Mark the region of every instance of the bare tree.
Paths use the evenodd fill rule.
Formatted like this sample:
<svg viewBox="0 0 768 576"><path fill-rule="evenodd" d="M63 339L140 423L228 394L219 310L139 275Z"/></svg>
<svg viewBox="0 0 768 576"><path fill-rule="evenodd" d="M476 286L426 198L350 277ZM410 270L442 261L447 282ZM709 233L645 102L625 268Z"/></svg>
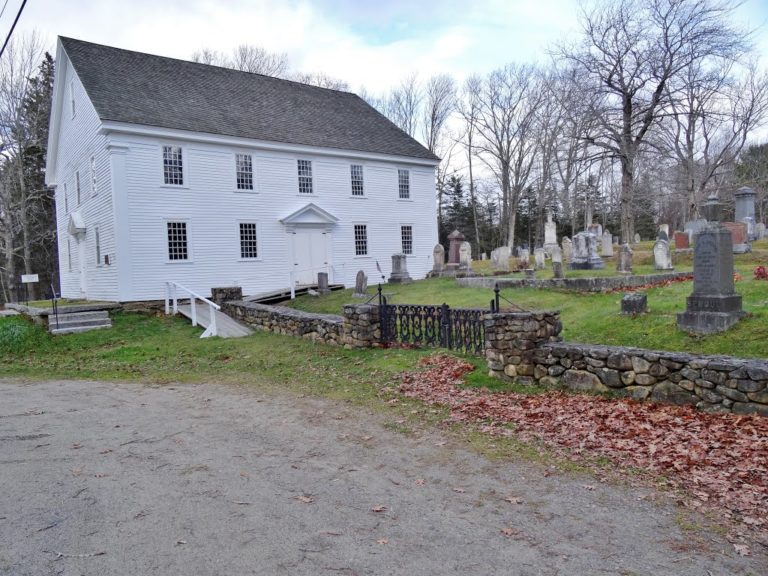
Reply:
<svg viewBox="0 0 768 576"><path fill-rule="evenodd" d="M640 149L646 142L648 134L669 106L667 85L697 61L712 62L736 59L746 48L745 35L728 23L734 5L714 0L618 0L614 2L604 2L582 12L581 19L583 38L577 45L562 47L559 54L568 60L594 88L595 98L585 99L598 121L597 126L588 136L590 142L602 147L619 161L621 168L621 227L623 240L628 242L634 233L633 206L634 183L636 176L635 163Z"/></svg>
<svg viewBox="0 0 768 576"><path fill-rule="evenodd" d="M241 44L233 49L231 56L209 48L204 48L192 54L192 61L200 63L230 68L242 71L278 77L285 77L289 72L289 62L286 53L272 53L262 47L246 44Z"/></svg>
<svg viewBox="0 0 768 576"><path fill-rule="evenodd" d="M468 168L470 201L472 205L473 222L475 231L475 237L479 243L475 250L480 251L480 236L478 218L478 208L473 166L474 150L477 129L476 125L479 112L479 94L482 87L482 79L476 75L472 75L465 80L462 92L462 96L457 103L457 110L464 123L464 132L462 138L467 154L467 164Z"/></svg>
<svg viewBox="0 0 768 576"><path fill-rule="evenodd" d="M411 136L415 136L417 132L417 128L419 117L419 111L422 99L422 93L418 82L418 78L416 74L412 74L403 80L398 87L394 88L385 99L384 110L384 114L395 124L405 132Z"/></svg>
<svg viewBox="0 0 768 576"><path fill-rule="evenodd" d="M290 79L299 82L319 87L342 91L349 91L349 86L346 81L333 77L321 72L316 72L314 73L297 73L289 76Z"/></svg>
<svg viewBox="0 0 768 576"><path fill-rule="evenodd" d="M456 108L456 87L454 79L446 73L429 78L424 88L424 103L422 115L422 136L424 144L429 150L436 153L440 145L447 121Z"/></svg>

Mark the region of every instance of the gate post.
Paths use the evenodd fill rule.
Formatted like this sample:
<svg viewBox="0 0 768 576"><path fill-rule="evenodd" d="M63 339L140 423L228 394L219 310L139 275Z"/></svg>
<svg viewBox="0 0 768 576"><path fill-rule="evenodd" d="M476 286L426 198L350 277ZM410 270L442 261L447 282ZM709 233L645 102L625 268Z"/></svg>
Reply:
<svg viewBox="0 0 768 576"><path fill-rule="evenodd" d="M450 309L446 302L440 308L440 320L441 342L441 347L452 349L452 342Z"/></svg>

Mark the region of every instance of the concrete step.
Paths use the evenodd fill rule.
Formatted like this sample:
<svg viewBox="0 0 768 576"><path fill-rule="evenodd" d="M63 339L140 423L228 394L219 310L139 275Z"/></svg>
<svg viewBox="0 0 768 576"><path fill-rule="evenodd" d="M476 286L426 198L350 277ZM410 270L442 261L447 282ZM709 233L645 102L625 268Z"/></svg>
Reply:
<svg viewBox="0 0 768 576"><path fill-rule="evenodd" d="M107 311L87 311L85 312L81 312L65 313L59 312L58 316L60 323L63 319L70 322L79 321L85 321L97 319L106 320L110 319ZM52 314L51 318L55 318Z"/></svg>
<svg viewBox="0 0 768 576"><path fill-rule="evenodd" d="M72 326L64 328L53 328L49 330L52 335L59 335L85 332L98 329L111 328L111 323L109 324L90 326Z"/></svg>
<svg viewBox="0 0 768 576"><path fill-rule="evenodd" d="M58 323L57 324L55 317L50 320L50 326L59 328L75 326L97 326L102 325L111 326L111 320L108 318L102 318L84 319L78 320L59 317Z"/></svg>
<svg viewBox="0 0 768 576"><path fill-rule="evenodd" d="M67 313L58 315L58 323L56 316L50 315L48 327L50 333L55 335L86 332L90 330L106 328L112 328L111 320L107 311L86 311L88 312Z"/></svg>

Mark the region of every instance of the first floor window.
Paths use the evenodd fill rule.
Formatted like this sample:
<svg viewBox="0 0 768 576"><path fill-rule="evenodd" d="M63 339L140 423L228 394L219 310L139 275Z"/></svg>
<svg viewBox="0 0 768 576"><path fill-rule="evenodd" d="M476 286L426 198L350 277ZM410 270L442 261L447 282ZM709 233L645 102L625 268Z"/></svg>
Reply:
<svg viewBox="0 0 768 576"><path fill-rule="evenodd" d="M95 246L96 264L98 267L101 263L101 252L100 239L99 228L95 228Z"/></svg>
<svg viewBox="0 0 768 576"><path fill-rule="evenodd" d="M164 183L167 185L176 185L183 186L184 182L183 175L183 167L182 148L179 146L163 146L163 161Z"/></svg>
<svg viewBox="0 0 768 576"><path fill-rule="evenodd" d="M364 256L368 254L367 245L367 225L363 224L355 224L354 227L355 255L358 256Z"/></svg>
<svg viewBox="0 0 768 576"><path fill-rule="evenodd" d="M297 163L298 174L299 192L301 194L313 194L312 169L311 160L298 160Z"/></svg>
<svg viewBox="0 0 768 576"><path fill-rule="evenodd" d="M189 256L188 245L187 222L167 222L168 250L168 254L169 260L174 261L188 260Z"/></svg>
<svg viewBox="0 0 768 576"><path fill-rule="evenodd" d="M91 185L92 183L92 194L93 196L97 195L97 189L96 166L96 161L94 155L90 159Z"/></svg>
<svg viewBox="0 0 768 576"><path fill-rule="evenodd" d="M252 156L248 154L236 154L236 180L237 190L253 190L253 171Z"/></svg>
<svg viewBox="0 0 768 576"><path fill-rule="evenodd" d="M351 190L353 196L364 196L364 190L363 166L352 164L351 167Z"/></svg>
<svg viewBox="0 0 768 576"><path fill-rule="evenodd" d="M246 259L251 259L258 258L258 248L257 227L257 223L239 223L240 233L240 246L241 258Z"/></svg>
<svg viewBox="0 0 768 576"><path fill-rule="evenodd" d="M71 243L69 239L67 239L67 254L68 272L72 272L72 260L71 247Z"/></svg>
<svg viewBox="0 0 768 576"><path fill-rule="evenodd" d="M404 169L398 169L398 176L399 198L402 199L409 199L410 197L409 175L409 171Z"/></svg>
<svg viewBox="0 0 768 576"><path fill-rule="evenodd" d="M68 198L67 185L65 182L63 188L63 192L64 206L65 214L69 214L68 205Z"/></svg>
<svg viewBox="0 0 768 576"><path fill-rule="evenodd" d="M408 255L413 254L413 231L411 225L401 225L401 237L402 253Z"/></svg>

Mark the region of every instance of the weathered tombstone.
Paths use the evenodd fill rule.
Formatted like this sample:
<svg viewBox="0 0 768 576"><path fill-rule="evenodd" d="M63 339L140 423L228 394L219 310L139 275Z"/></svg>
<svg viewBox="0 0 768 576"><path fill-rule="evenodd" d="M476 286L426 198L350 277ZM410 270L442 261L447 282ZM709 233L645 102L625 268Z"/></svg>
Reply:
<svg viewBox="0 0 768 576"><path fill-rule="evenodd" d="M766 227L764 223L760 222L755 225L755 235L757 240L763 239L765 237L766 233Z"/></svg>
<svg viewBox="0 0 768 576"><path fill-rule="evenodd" d="M733 247L733 252L738 254L751 252L751 246L747 240L747 225L743 222L722 222L721 224L728 229L731 234Z"/></svg>
<svg viewBox="0 0 768 576"><path fill-rule="evenodd" d="M433 250L433 262L432 275L439 276L443 272L445 265L445 250L441 244L436 244Z"/></svg>
<svg viewBox="0 0 768 576"><path fill-rule="evenodd" d="M747 187L743 187L734 193L735 205L735 221L747 223L747 236L748 240L756 240L754 227L755 225L755 204L756 192L751 188Z"/></svg>
<svg viewBox="0 0 768 576"><path fill-rule="evenodd" d="M585 269L587 270L604 268L604 262L597 252L597 237L593 234L585 232L580 232L573 237L573 251L570 266L571 269Z"/></svg>
<svg viewBox="0 0 768 576"><path fill-rule="evenodd" d="M563 265L563 257L561 249L556 246L552 250L551 257L553 270L553 274L554 278L559 279L564 278Z"/></svg>
<svg viewBox="0 0 768 576"><path fill-rule="evenodd" d="M601 255L604 257L613 257L613 239L610 231L606 229L603 233L602 238L602 247Z"/></svg>
<svg viewBox="0 0 768 576"><path fill-rule="evenodd" d="M552 262L558 262L562 263L563 261L563 254L561 248L557 246L552 250L551 257Z"/></svg>
<svg viewBox="0 0 768 576"><path fill-rule="evenodd" d="M510 272L509 264L510 250L508 246L501 246L491 252L491 264L493 272Z"/></svg>
<svg viewBox="0 0 768 576"><path fill-rule="evenodd" d="M675 250L684 250L690 248L689 236L687 232L676 231L674 234Z"/></svg>
<svg viewBox="0 0 768 576"><path fill-rule="evenodd" d="M684 231L688 232L689 236L689 240L692 240L693 236L699 231L706 227L707 223L706 219L700 218L700 219L689 221L685 223L684 227Z"/></svg>
<svg viewBox="0 0 768 576"><path fill-rule="evenodd" d="M462 270L471 271L471 267L472 257L471 253L472 251L470 243L465 241L461 244L460 248L460 252L459 269Z"/></svg>
<svg viewBox="0 0 768 576"><path fill-rule="evenodd" d="M645 313L647 312L647 295L638 293L626 293L621 300L621 314L634 315Z"/></svg>
<svg viewBox="0 0 768 576"><path fill-rule="evenodd" d="M318 272L317 277L318 290L319 294L324 295L330 293L328 274L327 272Z"/></svg>
<svg viewBox="0 0 768 576"><path fill-rule="evenodd" d="M621 241L620 237L616 235L614 235L613 238L613 244L617 246L620 245Z"/></svg>
<svg viewBox="0 0 768 576"><path fill-rule="evenodd" d="M626 274L632 274L632 250L628 244L623 244L620 248L618 256L617 265L616 270L621 273Z"/></svg>
<svg viewBox="0 0 768 576"><path fill-rule="evenodd" d="M653 248L654 264L654 268L657 270L673 270L673 268L669 246L669 242L659 238L654 244Z"/></svg>
<svg viewBox="0 0 768 576"><path fill-rule="evenodd" d="M535 279L535 276L536 270L532 268L527 268L529 269L525 269L526 280L527 279Z"/></svg>
<svg viewBox="0 0 768 576"><path fill-rule="evenodd" d="M367 297L366 290L367 292L367 283L368 281L367 276L363 270L359 270L356 276L355 287L353 297L358 298L363 298Z"/></svg>
<svg viewBox="0 0 768 576"><path fill-rule="evenodd" d="M481 261L484 261L488 259L488 257L487 253L483 252L481 254Z"/></svg>
<svg viewBox="0 0 768 576"><path fill-rule="evenodd" d="M586 231L591 234L595 235L597 238L601 238L603 233L603 229L601 224L597 223L593 223L588 226Z"/></svg>
<svg viewBox="0 0 768 576"><path fill-rule="evenodd" d="M641 242L641 237L639 233L636 233L634 236L634 243L637 244Z"/></svg>
<svg viewBox="0 0 768 576"><path fill-rule="evenodd" d="M460 260L460 248L465 239L464 235L459 230L454 230L448 237L449 241L449 245L448 266L454 268L458 267Z"/></svg>
<svg viewBox="0 0 768 576"><path fill-rule="evenodd" d="M535 268L538 270L543 270L546 265L546 261L545 263L546 258L544 248L534 248L534 256Z"/></svg>
<svg viewBox="0 0 768 576"><path fill-rule="evenodd" d="M662 224L658 226L657 240L663 240L669 242L669 224Z"/></svg>
<svg viewBox="0 0 768 576"><path fill-rule="evenodd" d="M405 254L392 254L392 271L390 276L388 279L388 283L395 284L403 284L412 282L412 280L408 273L406 260L407 258Z"/></svg>
<svg viewBox="0 0 768 576"><path fill-rule="evenodd" d="M530 253L528 249L526 248L520 248L518 251L519 256L519 260L525 264L527 268L530 258Z"/></svg>
<svg viewBox="0 0 768 576"><path fill-rule="evenodd" d="M573 248L572 241L567 236L562 238L562 249L564 261L567 263L571 262L573 252Z"/></svg>
<svg viewBox="0 0 768 576"><path fill-rule="evenodd" d="M553 248L557 246L557 242L556 223L552 219L551 213L547 213L547 221L544 226L544 249L547 254L551 254Z"/></svg>
<svg viewBox="0 0 768 576"><path fill-rule="evenodd" d="M677 315L678 328L697 334L709 334L725 331L736 323L743 315L741 294L735 293L732 239L728 230L720 222L721 205L717 197L712 195L702 207L708 222L707 226L697 233L694 240L694 286L692 294L688 297L686 311Z"/></svg>

